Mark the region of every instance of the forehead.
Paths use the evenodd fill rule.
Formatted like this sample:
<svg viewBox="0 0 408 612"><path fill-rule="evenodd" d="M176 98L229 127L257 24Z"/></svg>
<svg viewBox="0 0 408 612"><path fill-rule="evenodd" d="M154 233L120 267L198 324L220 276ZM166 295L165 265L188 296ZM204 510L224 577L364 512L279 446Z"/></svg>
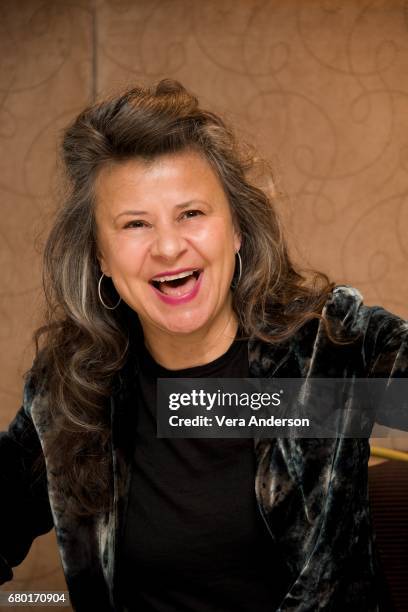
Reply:
<svg viewBox="0 0 408 612"><path fill-rule="evenodd" d="M155 203L177 204L182 199L202 199L208 198L218 201L226 200L222 184L216 172L205 158L194 152L184 152L170 155L163 155L152 160L133 159L112 164L103 168L98 175L95 186L95 192L97 209L113 208L125 206L136 201L151 206Z"/></svg>

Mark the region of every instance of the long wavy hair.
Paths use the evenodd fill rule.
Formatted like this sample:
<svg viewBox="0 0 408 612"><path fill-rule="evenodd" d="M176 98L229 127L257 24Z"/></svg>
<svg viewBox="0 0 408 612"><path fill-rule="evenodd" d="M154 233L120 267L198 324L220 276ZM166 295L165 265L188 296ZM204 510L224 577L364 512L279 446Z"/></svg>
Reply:
<svg viewBox="0 0 408 612"><path fill-rule="evenodd" d="M242 235L241 255L243 263L242 276L233 291L232 305L244 335L271 343L286 341L310 319L323 318L322 309L334 285L324 274L316 272L310 276L296 269L290 258L272 197L250 179L257 162L255 149L236 139L230 127L217 115L200 107L197 98L176 81L166 79L151 87L137 87L85 108L64 131L61 148L67 186L64 200L58 210L45 246L43 268L43 281L46 304L43 325L34 332L36 357L29 373L36 380L46 382L51 416L54 420L52 438L47 447L47 453L53 465L59 462L65 471L61 484L63 494L71 497L71 509L79 515L88 515L105 511L110 508L112 487L110 397L117 377L129 358L132 328L137 317L123 301L115 310L104 309L98 297L98 282L101 272L97 256L98 250L95 217L95 185L98 174L106 165L133 159L151 160L161 155L193 150L202 155L215 170L227 194L233 218ZM104 279L104 303L115 304L119 298L110 279Z"/></svg>

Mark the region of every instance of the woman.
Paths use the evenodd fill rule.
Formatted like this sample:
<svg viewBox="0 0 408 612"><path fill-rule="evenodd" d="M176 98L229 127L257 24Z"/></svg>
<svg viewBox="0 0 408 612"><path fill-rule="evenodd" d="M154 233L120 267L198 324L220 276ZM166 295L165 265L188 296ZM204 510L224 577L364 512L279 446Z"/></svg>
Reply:
<svg viewBox="0 0 408 612"><path fill-rule="evenodd" d="M309 284L291 262L270 197L249 180L255 157L238 143L219 116L202 109L195 98L178 83L166 79L153 88L136 88L84 110L64 133L62 148L68 180L66 201L58 213L46 245L44 261L47 321L35 334L36 358L26 378L23 405L0 442L4 488L0 540L0 582L12 579L12 568L24 559L34 537L55 527L65 576L74 610L245 611L286 610L379 610L380 574L374 549L367 490L368 439L358 438L312 439L164 439L156 437L156 380L165 377L329 377L406 376L408 361L407 324L382 308L365 306L357 289L332 284L320 273Z"/></svg>

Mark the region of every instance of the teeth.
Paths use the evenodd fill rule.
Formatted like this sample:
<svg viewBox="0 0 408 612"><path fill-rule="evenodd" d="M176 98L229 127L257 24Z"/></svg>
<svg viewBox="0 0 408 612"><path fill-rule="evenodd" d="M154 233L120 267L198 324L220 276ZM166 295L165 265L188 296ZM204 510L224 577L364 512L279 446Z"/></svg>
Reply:
<svg viewBox="0 0 408 612"><path fill-rule="evenodd" d="M160 282L169 281L181 278L192 275L197 270L192 270L190 271L186 271L178 274L159 277L153 279L154 282Z"/></svg>

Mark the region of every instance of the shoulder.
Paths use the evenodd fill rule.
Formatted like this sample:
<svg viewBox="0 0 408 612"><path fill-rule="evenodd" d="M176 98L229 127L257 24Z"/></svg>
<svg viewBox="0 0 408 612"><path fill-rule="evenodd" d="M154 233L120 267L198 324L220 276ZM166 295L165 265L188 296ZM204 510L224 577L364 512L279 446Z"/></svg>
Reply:
<svg viewBox="0 0 408 612"><path fill-rule="evenodd" d="M408 324L406 320L378 305L369 306L364 303L364 298L361 292L357 289L348 285L337 285L332 291L324 307L322 314L330 321L337 324L350 333L383 335L406 333L408 330Z"/></svg>
<svg viewBox="0 0 408 612"><path fill-rule="evenodd" d="M363 302L363 296L359 290L349 285L336 285L330 293L324 308L329 313L346 313L352 310L357 310Z"/></svg>
<svg viewBox="0 0 408 612"><path fill-rule="evenodd" d="M44 358L44 354L40 352L34 361L31 367L24 375L23 400L22 408L25 414L34 424L39 434L47 429L50 423L49 402L49 390L50 368L46 363Z"/></svg>
<svg viewBox="0 0 408 612"><path fill-rule="evenodd" d="M397 315L378 305L369 306L364 303L362 294L355 288L344 285L339 285L334 288L325 306L323 313L327 319L330 326L345 339L355 339L354 349L361 357L365 365L365 371L378 376L387 377L392 372L399 372L405 376L408 369L408 322Z"/></svg>

